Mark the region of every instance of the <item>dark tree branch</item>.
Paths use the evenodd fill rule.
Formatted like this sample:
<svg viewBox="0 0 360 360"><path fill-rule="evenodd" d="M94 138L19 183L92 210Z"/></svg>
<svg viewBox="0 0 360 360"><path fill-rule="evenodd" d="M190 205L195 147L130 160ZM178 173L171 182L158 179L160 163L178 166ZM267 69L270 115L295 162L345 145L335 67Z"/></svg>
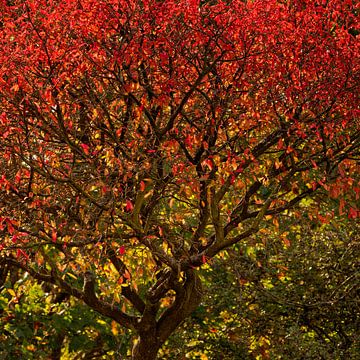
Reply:
<svg viewBox="0 0 360 360"><path fill-rule="evenodd" d="M83 291L82 291L71 285L60 277L54 269L49 273L42 273L35 270L22 262L10 257L0 259L0 264L8 264L27 272L34 278L60 287L67 293L83 301L91 308L103 315L111 318L127 328L134 328L137 322L137 318L124 313L117 307L110 304L105 301L98 299L95 293L95 278L93 274L89 272L84 274L84 282Z"/></svg>
<svg viewBox="0 0 360 360"><path fill-rule="evenodd" d="M194 270L187 270L185 273L185 279L183 284L176 289L176 296L174 301L170 308L166 309L158 321L157 328L157 335L161 344L163 343L183 320L194 311L201 301L202 291L201 282Z"/></svg>
<svg viewBox="0 0 360 360"><path fill-rule="evenodd" d="M145 309L145 304L140 297L136 291L130 286L124 286L126 287L122 287L122 293L134 306L140 313L143 313ZM120 276L124 276L124 275L127 270L126 266L119 257L118 257L113 249L109 249L107 253L107 255L114 266L118 272ZM128 280L124 278L124 283Z"/></svg>

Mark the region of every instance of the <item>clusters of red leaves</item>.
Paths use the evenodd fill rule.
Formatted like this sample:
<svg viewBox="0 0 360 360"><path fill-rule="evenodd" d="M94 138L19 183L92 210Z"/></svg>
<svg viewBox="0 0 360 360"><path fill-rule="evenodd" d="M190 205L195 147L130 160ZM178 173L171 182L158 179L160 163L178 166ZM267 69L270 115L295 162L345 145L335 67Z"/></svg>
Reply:
<svg viewBox="0 0 360 360"><path fill-rule="evenodd" d="M180 271L186 271L190 283L192 269L225 248L253 234L265 215L273 216L289 210L314 193L325 190L334 198L340 198L340 212L354 218L358 216L359 181L357 177L360 141L359 118L360 68L358 30L359 6L352 1L278 1L274 0L201 2L192 0L184 1L114 0L96 1L2 0L0 7L0 125L1 141L0 215L1 249L7 257L16 247L39 263L47 261L44 253L31 251L53 243L62 272L72 263L71 271L79 275L92 264L100 269L110 260L121 274L131 273L112 256L105 259L98 254L118 246L129 269L138 269L139 263L145 272L168 268L149 290L148 296L154 304L171 289L186 283ZM133 289L125 296L141 313L143 301ZM116 319L131 327L137 322L125 317ZM81 267L74 258L80 258L85 265ZM81 293L68 287L76 297Z"/></svg>

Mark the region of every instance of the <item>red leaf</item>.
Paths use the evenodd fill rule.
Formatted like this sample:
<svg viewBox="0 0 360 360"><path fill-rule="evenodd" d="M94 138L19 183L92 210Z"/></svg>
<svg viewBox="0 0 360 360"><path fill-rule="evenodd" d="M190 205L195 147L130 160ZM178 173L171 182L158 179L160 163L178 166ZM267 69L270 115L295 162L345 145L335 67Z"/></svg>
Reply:
<svg viewBox="0 0 360 360"><path fill-rule="evenodd" d="M134 207L131 201L130 200L126 200L126 204L125 209L127 212L131 212L132 211Z"/></svg>
<svg viewBox="0 0 360 360"><path fill-rule="evenodd" d="M311 159L312 160L310 160L312 164L314 169L318 169L318 167L315 161Z"/></svg>
<svg viewBox="0 0 360 360"><path fill-rule="evenodd" d="M15 230L10 220L7 219L6 224L7 222L7 228L10 235L11 235L13 234Z"/></svg>
<svg viewBox="0 0 360 360"><path fill-rule="evenodd" d="M357 209L351 207L348 214L348 218L351 219L356 219L358 217L358 213Z"/></svg>
<svg viewBox="0 0 360 360"><path fill-rule="evenodd" d="M123 245L121 246L120 246L119 250L119 254L122 255L124 255L126 250L125 251L125 246Z"/></svg>
<svg viewBox="0 0 360 360"><path fill-rule="evenodd" d="M79 145L81 146L83 150L86 155L89 155L89 146L86 144L83 143Z"/></svg>
<svg viewBox="0 0 360 360"><path fill-rule="evenodd" d="M21 177L21 171L20 170L16 173L15 178L15 183L18 183L16 184L20 183Z"/></svg>
<svg viewBox="0 0 360 360"><path fill-rule="evenodd" d="M29 258L29 257L23 250L19 249L18 249L16 253L17 258L21 257L21 256L25 257L26 260L30 259Z"/></svg>
<svg viewBox="0 0 360 360"><path fill-rule="evenodd" d="M204 265L207 261L207 259L205 255L202 255L202 262Z"/></svg>
<svg viewBox="0 0 360 360"><path fill-rule="evenodd" d="M204 165L205 165L211 170L209 171L213 170L213 163L211 159L206 159L205 161L204 159L204 163L203 161Z"/></svg>
<svg viewBox="0 0 360 360"><path fill-rule="evenodd" d="M278 145L277 146L279 150L280 150L284 149L285 145L284 147L284 142L282 138L280 140L279 138Z"/></svg>

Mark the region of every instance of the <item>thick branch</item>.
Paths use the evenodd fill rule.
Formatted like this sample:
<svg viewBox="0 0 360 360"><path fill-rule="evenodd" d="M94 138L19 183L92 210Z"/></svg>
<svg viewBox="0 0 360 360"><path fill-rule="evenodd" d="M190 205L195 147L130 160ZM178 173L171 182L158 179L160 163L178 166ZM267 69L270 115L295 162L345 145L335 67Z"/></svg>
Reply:
<svg viewBox="0 0 360 360"><path fill-rule="evenodd" d="M67 293L85 302L91 308L103 315L113 319L122 325L128 328L134 328L136 322L136 318L123 313L120 309L104 301L97 298L95 292L95 279L93 274L86 273L84 277L84 287L82 291L74 287L64 280L53 270L51 274L38 272L24 263L10 257L1 259L0 264L9 264L29 273L35 279L56 285L63 289Z"/></svg>
<svg viewBox="0 0 360 360"><path fill-rule="evenodd" d="M187 270L185 274L186 278L184 283L180 288L176 290L176 297L171 307L165 310L165 311L160 318L157 325L157 333L160 343L164 343L166 340L181 322L194 311L201 301L202 293L202 289L200 280L194 270Z"/></svg>
<svg viewBox="0 0 360 360"><path fill-rule="evenodd" d="M105 301L98 299L95 292L95 278L94 274L88 271L84 275L84 284L82 293L79 291L80 296L75 296L83 300L87 305L101 314L108 317L113 319L120 324L125 326L129 328L134 328L136 322L136 318L128 315L124 313L118 308L110 304ZM57 282L62 288L66 290L68 284L64 282L61 278L56 278Z"/></svg>
<svg viewBox="0 0 360 360"><path fill-rule="evenodd" d="M134 306L140 313L143 313L145 308L145 304L138 294L134 289L129 286L125 286L127 287L122 287L122 293ZM123 276L127 270L126 266L122 261L122 260L117 257L115 252L113 249L109 249L111 250L108 250L107 254L110 260L118 272L120 276ZM124 277L124 281L126 282L126 280Z"/></svg>

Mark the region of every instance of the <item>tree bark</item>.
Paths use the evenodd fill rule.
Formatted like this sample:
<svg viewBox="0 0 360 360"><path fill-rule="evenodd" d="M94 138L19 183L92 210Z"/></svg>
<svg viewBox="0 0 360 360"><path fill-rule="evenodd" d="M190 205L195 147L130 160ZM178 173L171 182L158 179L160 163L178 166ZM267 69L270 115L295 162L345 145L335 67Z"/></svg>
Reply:
<svg viewBox="0 0 360 360"><path fill-rule="evenodd" d="M156 339L155 333L154 335L146 334L143 335L138 337L133 347L132 352L132 360L155 360L157 356L157 354L160 348L160 343Z"/></svg>
<svg viewBox="0 0 360 360"><path fill-rule="evenodd" d="M176 296L172 306L165 310L158 320L155 320L156 308L149 307L147 311L144 312L142 321L139 324L139 336L132 349L132 360L153 360L157 358L157 354L160 348L182 322L194 311L201 301L202 293L202 289L201 282L194 270L187 270L185 273L186 279L182 285L176 288Z"/></svg>
<svg viewBox="0 0 360 360"><path fill-rule="evenodd" d="M202 287L201 282L197 274L192 270L188 270L185 272L186 276L186 280L180 289L177 289L175 300L171 307L165 310L159 319L157 323L158 336L162 345L182 322L197 308L201 301L202 295Z"/></svg>

